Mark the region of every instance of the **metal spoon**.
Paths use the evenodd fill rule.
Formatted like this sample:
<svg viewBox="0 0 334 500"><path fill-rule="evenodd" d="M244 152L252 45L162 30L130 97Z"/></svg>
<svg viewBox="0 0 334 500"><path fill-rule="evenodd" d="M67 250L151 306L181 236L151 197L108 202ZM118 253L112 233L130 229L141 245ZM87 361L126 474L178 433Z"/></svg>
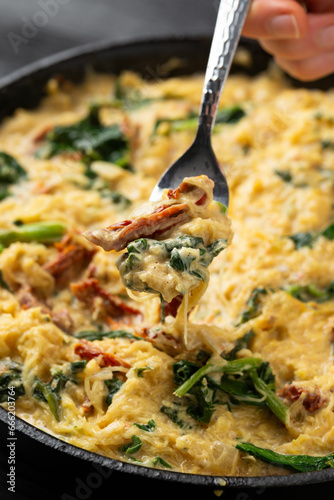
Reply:
<svg viewBox="0 0 334 500"><path fill-rule="evenodd" d="M174 189L181 183L183 178L205 174L214 181L214 199L227 207L229 203L229 191L226 179L219 165L211 145L211 135L215 120L222 91L226 81L246 17L251 0L221 0L219 7L216 24L211 47L205 76L197 133L194 141L188 150L174 163L166 170L151 193L150 201L157 201L161 199L163 189Z"/></svg>

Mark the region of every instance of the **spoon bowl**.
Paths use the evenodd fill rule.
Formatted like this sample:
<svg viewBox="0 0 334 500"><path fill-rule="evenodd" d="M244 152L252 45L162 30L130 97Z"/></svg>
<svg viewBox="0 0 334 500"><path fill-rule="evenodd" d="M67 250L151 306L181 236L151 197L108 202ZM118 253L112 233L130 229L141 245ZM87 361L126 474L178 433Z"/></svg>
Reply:
<svg viewBox="0 0 334 500"><path fill-rule="evenodd" d="M174 189L179 186L185 177L199 176L205 173L210 179L214 181L214 192L213 190L214 199L223 205L227 208L229 204L229 191L226 178L220 167L210 143L206 144L197 138L187 151L174 163L166 170L154 188L149 199L154 202L161 200L163 189Z"/></svg>

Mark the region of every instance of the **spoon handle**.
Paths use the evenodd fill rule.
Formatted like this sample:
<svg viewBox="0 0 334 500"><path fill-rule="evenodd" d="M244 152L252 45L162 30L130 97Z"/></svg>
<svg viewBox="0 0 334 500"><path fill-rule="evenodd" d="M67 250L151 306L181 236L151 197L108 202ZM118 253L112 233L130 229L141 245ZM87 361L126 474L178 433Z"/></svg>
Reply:
<svg viewBox="0 0 334 500"><path fill-rule="evenodd" d="M232 62L246 17L251 0L221 0L219 7L216 24L211 46L204 83L202 99L199 117L199 123L197 135L206 141L210 139L211 134L214 124L220 99Z"/></svg>

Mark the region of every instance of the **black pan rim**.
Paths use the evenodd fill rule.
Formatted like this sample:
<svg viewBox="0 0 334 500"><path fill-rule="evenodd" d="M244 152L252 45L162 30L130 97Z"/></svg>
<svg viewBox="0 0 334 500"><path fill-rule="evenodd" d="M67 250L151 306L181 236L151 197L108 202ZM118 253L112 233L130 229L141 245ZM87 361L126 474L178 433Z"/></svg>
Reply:
<svg viewBox="0 0 334 500"><path fill-rule="evenodd" d="M169 44L174 43L197 42L201 41L209 43L211 38L205 33L199 33L182 37L176 36L168 38L159 36L151 37L133 38L129 37L124 41L111 41L105 40L88 43L61 51L57 53L42 58L12 72L10 74L0 78L0 92L5 92L9 86L16 85L27 78L30 78L38 73L48 72L50 68L66 62L75 62L80 59L88 59L104 52L108 52L115 49L125 49L138 48L139 45L144 46L154 43L158 43ZM249 40L250 45L254 42Z"/></svg>
<svg viewBox="0 0 334 500"><path fill-rule="evenodd" d="M282 475L264 476L215 476L183 473L151 468L114 459L83 449L68 443L36 427L19 417L15 416L15 431L24 434L30 438L39 442L49 447L72 456L109 468L115 471L143 476L148 478L202 486L208 486L216 488L232 488L236 489L245 488L279 487L284 489L284 487L304 486L310 484L318 484L334 480L334 470L332 469L302 473L294 473ZM4 424L8 423L8 412L4 407L0 406L0 421Z"/></svg>
<svg viewBox="0 0 334 500"><path fill-rule="evenodd" d="M37 441L49 447L68 454L74 457L108 467L113 470L159 480L192 485L209 486L216 488L230 488L234 489L245 488L279 487L280 488L322 483L334 481L334 469L329 469L318 471L267 476L217 476L190 474L150 468L110 458L79 448L51 435L16 416L15 415L16 430ZM0 93L6 93L13 87L20 87L29 84L33 78L46 76L63 64L80 64L84 61L92 61L96 56L112 55L112 51L152 46L152 52L154 52L154 43L165 44L184 44L192 42L202 42L209 43L208 35L201 34L195 34L191 36L164 38L127 40L118 42L110 41L95 42L63 51L30 64L14 72L0 80ZM0 421L4 424L8 423L8 413L5 408L0 406ZM246 39L246 43L254 46L253 42Z"/></svg>

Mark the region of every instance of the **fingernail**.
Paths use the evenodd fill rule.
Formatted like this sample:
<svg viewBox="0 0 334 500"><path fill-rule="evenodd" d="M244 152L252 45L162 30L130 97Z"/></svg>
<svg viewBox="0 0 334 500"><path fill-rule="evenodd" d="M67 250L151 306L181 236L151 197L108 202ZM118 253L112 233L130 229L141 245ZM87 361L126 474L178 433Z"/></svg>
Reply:
<svg viewBox="0 0 334 500"><path fill-rule="evenodd" d="M332 49L334 46L334 26L328 26L324 28L323 28L317 33L316 37L318 46L322 49Z"/></svg>
<svg viewBox="0 0 334 500"><path fill-rule="evenodd" d="M271 36L275 37L284 38L298 38L300 34L298 26L296 19L293 15L283 14L285 15L280 15L268 20L266 26L267 33Z"/></svg>

